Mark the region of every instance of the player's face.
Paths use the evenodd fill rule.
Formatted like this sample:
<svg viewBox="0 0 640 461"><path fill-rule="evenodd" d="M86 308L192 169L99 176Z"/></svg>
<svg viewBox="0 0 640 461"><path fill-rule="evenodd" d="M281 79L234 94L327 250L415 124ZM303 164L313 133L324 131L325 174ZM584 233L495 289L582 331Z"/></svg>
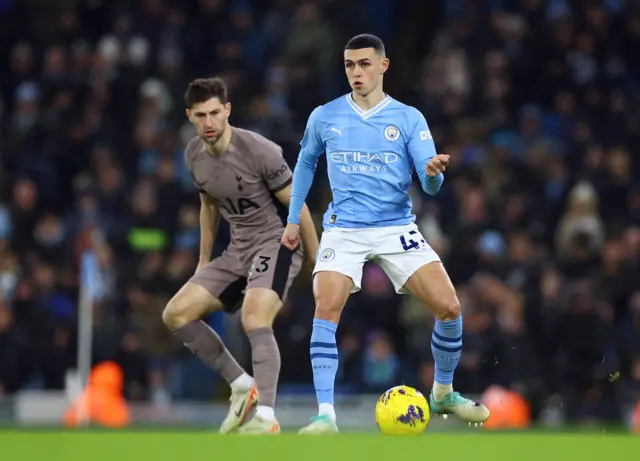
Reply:
<svg viewBox="0 0 640 461"><path fill-rule="evenodd" d="M377 54L373 48L367 48L355 50L344 50L344 61L346 74L350 85L356 94L365 96L378 87L382 76L389 66L389 60L385 57Z"/></svg>
<svg viewBox="0 0 640 461"><path fill-rule="evenodd" d="M222 135L227 127L231 109L230 103L222 104L218 98L214 97L204 102L196 104L190 109L186 109L186 114L190 121L196 129L196 133L207 143L214 144Z"/></svg>

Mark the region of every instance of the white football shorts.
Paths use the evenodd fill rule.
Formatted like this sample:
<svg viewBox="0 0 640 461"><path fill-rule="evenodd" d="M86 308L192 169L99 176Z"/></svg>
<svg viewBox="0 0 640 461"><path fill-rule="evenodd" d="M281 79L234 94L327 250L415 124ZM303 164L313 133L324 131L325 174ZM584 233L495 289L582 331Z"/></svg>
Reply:
<svg viewBox="0 0 640 461"><path fill-rule="evenodd" d="M434 262L440 262L440 258L423 237L415 223L406 225L388 227L355 229L333 228L323 232L320 243L313 275L319 272L328 271L338 272L351 278L353 282L352 293L360 290L364 263L368 261L372 261L378 264L385 272L393 284L397 293L403 294L407 292L404 287L408 279L422 266Z"/></svg>

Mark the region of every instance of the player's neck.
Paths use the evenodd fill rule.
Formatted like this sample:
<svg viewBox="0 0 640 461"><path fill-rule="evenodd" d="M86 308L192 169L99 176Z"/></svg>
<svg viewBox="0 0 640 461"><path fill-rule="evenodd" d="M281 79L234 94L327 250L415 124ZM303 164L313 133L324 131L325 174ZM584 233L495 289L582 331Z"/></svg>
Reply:
<svg viewBox="0 0 640 461"><path fill-rule="evenodd" d="M219 155L225 152L228 148L231 141L232 127L228 124L222 135L214 144L207 145L207 152L212 155Z"/></svg>
<svg viewBox="0 0 640 461"><path fill-rule="evenodd" d="M381 86L366 95L359 95L352 91L352 98L358 107L365 111L371 110L372 108L376 107L379 103L385 99L386 95Z"/></svg>

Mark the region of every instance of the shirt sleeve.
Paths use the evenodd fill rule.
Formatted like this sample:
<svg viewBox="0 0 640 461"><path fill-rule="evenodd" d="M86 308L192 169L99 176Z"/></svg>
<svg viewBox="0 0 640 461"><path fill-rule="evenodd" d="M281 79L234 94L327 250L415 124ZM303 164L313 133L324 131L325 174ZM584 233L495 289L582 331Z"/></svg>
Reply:
<svg viewBox="0 0 640 461"><path fill-rule="evenodd" d="M198 182L193 171L193 167L195 152L195 144L194 137L187 145L184 151L184 159L187 170L192 179L194 185L200 194L205 194L206 192Z"/></svg>
<svg viewBox="0 0 640 461"><path fill-rule="evenodd" d="M432 177L427 174L426 169L429 160L437 154L436 148L425 118L420 112L416 110L416 119L407 144L407 149L414 163L423 190L430 195L436 195L445 179L442 173Z"/></svg>
<svg viewBox="0 0 640 461"><path fill-rule="evenodd" d="M291 199L289 210L289 214L287 222L296 224L300 224L300 214L312 184L318 160L325 150L324 142L322 138L322 133L320 115L321 106L313 111L309 117L303 138L301 142L301 147L297 162L293 174L293 179Z"/></svg>
<svg viewBox="0 0 640 461"><path fill-rule="evenodd" d="M278 192L291 184L292 178L292 173L283 156L282 148L276 144L269 142L261 157L260 173L263 180L271 192Z"/></svg>

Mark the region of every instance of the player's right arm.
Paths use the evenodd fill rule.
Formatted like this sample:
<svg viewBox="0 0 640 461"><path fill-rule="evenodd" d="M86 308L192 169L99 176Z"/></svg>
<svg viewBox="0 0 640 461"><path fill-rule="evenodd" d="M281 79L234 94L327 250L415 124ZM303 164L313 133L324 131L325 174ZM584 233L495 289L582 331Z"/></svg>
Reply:
<svg viewBox="0 0 640 461"><path fill-rule="evenodd" d="M325 149L322 137L320 114L322 106L318 106L311 114L308 120L304 135L301 143L301 147L296 165L294 169L293 176L291 199L287 223L300 225L300 215L307 196L313 181L318 159L323 154Z"/></svg>
<svg viewBox="0 0 640 461"><path fill-rule="evenodd" d="M209 263L220 221L219 204L206 193L200 192L201 205L200 212L200 250L197 271Z"/></svg>
<svg viewBox="0 0 640 461"><path fill-rule="evenodd" d="M299 243L299 234L300 216L311 186L313 181L318 159L325 151L324 142L322 136L322 123L320 115L323 106L318 106L311 114L308 120L304 135L301 143L301 147L296 165L293 172L292 188L287 225L282 241L283 244L291 249L295 248Z"/></svg>

